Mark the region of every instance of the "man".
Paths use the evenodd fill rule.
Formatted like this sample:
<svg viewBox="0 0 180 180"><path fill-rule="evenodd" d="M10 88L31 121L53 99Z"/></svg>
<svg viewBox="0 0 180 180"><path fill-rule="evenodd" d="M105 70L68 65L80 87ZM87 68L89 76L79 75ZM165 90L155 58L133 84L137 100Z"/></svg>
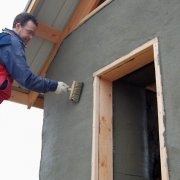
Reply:
<svg viewBox="0 0 180 180"><path fill-rule="evenodd" d="M30 90L32 90L41 93L45 93L53 90L56 94L60 94L68 90L68 85L62 82L57 82L59 81L52 80L38 76L32 73L27 63L25 55L25 47L28 43L33 37L38 25L37 21L34 16L27 13L21 13L15 17L13 24L13 30L5 29L0 34L0 104L4 100L10 98L11 86L13 79L23 86Z"/></svg>

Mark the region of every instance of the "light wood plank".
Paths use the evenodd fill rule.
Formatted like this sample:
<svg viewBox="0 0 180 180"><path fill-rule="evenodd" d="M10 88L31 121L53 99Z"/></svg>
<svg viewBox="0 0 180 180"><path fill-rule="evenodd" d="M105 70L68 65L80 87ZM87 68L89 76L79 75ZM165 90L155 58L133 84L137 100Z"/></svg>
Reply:
<svg viewBox="0 0 180 180"><path fill-rule="evenodd" d="M94 88L93 105L93 119L92 136L92 155L91 172L91 180L98 180L98 169L99 171L98 165L99 167L98 162L99 162L98 159L99 158L98 156L99 146L98 148L99 140L99 107L99 97L100 91L99 86L100 88L100 82L99 77L96 76L94 79L93 90Z"/></svg>
<svg viewBox="0 0 180 180"><path fill-rule="evenodd" d="M126 62L129 61L138 56L141 54L144 54L146 51L153 50L153 46L152 43L154 42L151 42L153 41L149 42L138 48L132 51L128 54L124 56L123 56L110 64L106 66L101 69L100 69L94 73L94 76L101 76L102 73L103 75L111 71L116 68L117 68Z"/></svg>
<svg viewBox="0 0 180 180"><path fill-rule="evenodd" d="M54 28L42 23L40 23L39 22L38 27L36 31L36 34L35 35L41 38L45 39L54 43L58 43L57 42L59 39L62 33L63 32L59 30L55 28Z"/></svg>
<svg viewBox="0 0 180 180"><path fill-rule="evenodd" d="M156 41L156 37L155 39L153 39L144 44L132 51L126 55L125 55L120 58L116 60L110 64L100 69L94 73L94 76L101 76L101 74L104 74L119 66L122 62L123 64L123 61L126 61L131 59L137 56L139 56L139 54L142 54L146 52L147 51L152 50L153 52L153 43L154 45Z"/></svg>
<svg viewBox="0 0 180 180"><path fill-rule="evenodd" d="M147 50L142 52L135 56L133 56L125 60L120 63L119 64L119 65L114 67L110 69L105 73L101 76L105 79L110 80L116 80L126 75L131 73L136 70L152 62L154 58L152 48L151 48Z"/></svg>
<svg viewBox="0 0 180 180"><path fill-rule="evenodd" d="M113 180L113 149L112 130L113 132L112 127L112 82L102 79L100 81L100 95L99 93L100 99L100 105L99 128L99 179L97 180Z"/></svg>
<svg viewBox="0 0 180 180"><path fill-rule="evenodd" d="M158 40L156 37L154 44L153 49L154 47L154 60L156 79L156 83L157 97L158 115L159 133L160 151L161 170L161 172L162 180L169 180L168 162L167 159L167 150L165 140L165 125L164 121L165 113L163 97L161 75L160 66L159 55L158 44Z"/></svg>
<svg viewBox="0 0 180 180"><path fill-rule="evenodd" d="M16 90L12 90L11 93L11 98L9 100L13 102L22 103L20 104L28 105L28 97L29 97L27 93L24 93ZM35 107L42 108L43 110L44 104L44 99L42 98L38 98L37 96L37 98L33 105Z"/></svg>
<svg viewBox="0 0 180 180"><path fill-rule="evenodd" d="M26 11L27 12L31 14L33 14L35 10L40 2L40 0L32 0Z"/></svg>

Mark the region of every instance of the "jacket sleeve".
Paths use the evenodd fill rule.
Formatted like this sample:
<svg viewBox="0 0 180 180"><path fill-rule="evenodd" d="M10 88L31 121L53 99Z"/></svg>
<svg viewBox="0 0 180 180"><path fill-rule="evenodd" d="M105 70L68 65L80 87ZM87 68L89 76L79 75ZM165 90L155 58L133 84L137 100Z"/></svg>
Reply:
<svg viewBox="0 0 180 180"><path fill-rule="evenodd" d="M57 81L53 80L52 80L38 76L32 73L26 61L26 59L24 51L20 42L16 41L12 41L11 45L7 46L3 48L2 57L2 59L3 63L12 77L14 79L23 86L30 90L32 90L41 93L45 93L49 91L55 91L57 87L58 83Z"/></svg>

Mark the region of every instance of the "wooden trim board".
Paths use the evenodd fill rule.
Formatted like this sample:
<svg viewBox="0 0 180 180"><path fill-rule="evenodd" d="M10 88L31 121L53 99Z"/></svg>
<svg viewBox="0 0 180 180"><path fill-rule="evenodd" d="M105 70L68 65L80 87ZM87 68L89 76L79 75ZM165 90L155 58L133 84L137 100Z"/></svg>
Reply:
<svg viewBox="0 0 180 180"><path fill-rule="evenodd" d="M97 180L112 180L113 178L113 151L112 124L112 82L104 79L101 79L100 82L100 91L99 98L100 96L99 102L100 100L99 109L99 147L99 160L98 165L99 173L98 171L99 177L99 179Z"/></svg>
<svg viewBox="0 0 180 180"><path fill-rule="evenodd" d="M156 78L156 85L157 97L158 115L159 133L160 146L160 150L161 168L161 172L162 180L169 180L168 164L167 159L168 159L167 154L167 150L165 140L165 126L164 121L165 113L163 97L162 85L161 76L160 65L159 54L158 45L158 41L156 38L156 42L155 42L153 47L154 53L154 62Z"/></svg>
<svg viewBox="0 0 180 180"><path fill-rule="evenodd" d="M94 91L93 102L94 102L93 107L93 119L92 136L92 157L91 170L92 168L91 179L94 180L98 180L98 152L99 136L98 138L99 132L99 97L100 91L99 86L99 77L96 76L94 79L94 83L93 87Z"/></svg>
<svg viewBox="0 0 180 180"><path fill-rule="evenodd" d="M161 76L158 49L158 39L156 38L141 46L133 51L110 64L94 73L94 97L93 120L93 136L92 165L92 173L91 180L113 180L113 152L112 123L113 119L112 106L112 82L154 61L156 81L156 85L158 108L159 137L160 144L161 168L161 172L162 180L169 180L168 166L167 159L167 153L165 139L165 133L164 116L165 118L164 106L162 88Z"/></svg>

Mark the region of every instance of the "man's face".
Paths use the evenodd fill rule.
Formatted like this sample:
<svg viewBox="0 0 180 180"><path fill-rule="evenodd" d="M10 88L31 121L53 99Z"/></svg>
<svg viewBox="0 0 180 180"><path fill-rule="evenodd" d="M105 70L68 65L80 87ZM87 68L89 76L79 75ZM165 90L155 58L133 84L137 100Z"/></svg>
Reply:
<svg viewBox="0 0 180 180"><path fill-rule="evenodd" d="M35 32L37 28L37 26L31 21L29 21L23 26L19 23L16 24L15 31L23 40L26 45L27 45L28 42L32 39L35 34Z"/></svg>

